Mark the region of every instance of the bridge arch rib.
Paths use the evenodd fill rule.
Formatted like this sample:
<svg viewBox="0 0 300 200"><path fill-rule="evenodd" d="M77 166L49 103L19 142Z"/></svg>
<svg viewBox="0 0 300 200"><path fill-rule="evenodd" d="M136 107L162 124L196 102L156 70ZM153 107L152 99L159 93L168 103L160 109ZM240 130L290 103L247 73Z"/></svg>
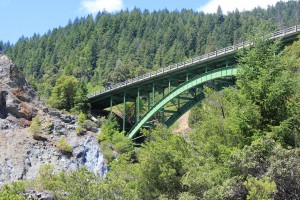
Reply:
<svg viewBox="0 0 300 200"><path fill-rule="evenodd" d="M140 128L150 120L153 115L159 111L169 102L183 93L197 86L202 85L210 81L226 77L235 76L237 73L237 69L234 65L229 67L220 68L197 76L183 83L177 87L165 96L152 107L134 126L130 131L128 135L129 138L132 139L136 136ZM196 102L204 99L203 94L199 94L199 95L195 97L195 101L188 102L169 118L165 124L170 127L178 118L196 104Z"/></svg>

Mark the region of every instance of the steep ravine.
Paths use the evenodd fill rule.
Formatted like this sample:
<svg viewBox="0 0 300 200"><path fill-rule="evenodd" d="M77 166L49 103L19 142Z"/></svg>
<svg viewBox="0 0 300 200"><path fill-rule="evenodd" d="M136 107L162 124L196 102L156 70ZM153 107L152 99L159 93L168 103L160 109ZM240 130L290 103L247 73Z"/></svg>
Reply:
<svg viewBox="0 0 300 200"><path fill-rule="evenodd" d="M95 126L83 136L77 136L75 131L77 124L77 116L66 114L46 108L39 98L34 90L23 77L12 62L4 55L0 55L0 188L6 181L7 183L21 179L31 180L37 175L38 169L42 164L50 164L55 167L55 171L66 170L71 170L81 166L87 166L90 170L97 171L102 175L106 174L107 168L100 147L96 139L96 135L99 131ZM41 120L43 141L38 141L33 139L33 135L29 130L32 118L38 115ZM61 136L65 136L68 143L73 146L73 155L64 155L55 145L58 140Z"/></svg>

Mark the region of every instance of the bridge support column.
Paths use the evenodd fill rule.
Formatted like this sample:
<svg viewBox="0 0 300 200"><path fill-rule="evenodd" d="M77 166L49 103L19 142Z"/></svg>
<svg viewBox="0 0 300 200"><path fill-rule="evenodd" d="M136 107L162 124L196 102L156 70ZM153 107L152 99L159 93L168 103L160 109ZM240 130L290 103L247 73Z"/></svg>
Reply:
<svg viewBox="0 0 300 200"><path fill-rule="evenodd" d="M152 87L153 85L152 90L152 106L154 106L155 102L155 85L154 83L153 83Z"/></svg>
<svg viewBox="0 0 300 200"><path fill-rule="evenodd" d="M150 110L151 104L150 93L147 94L148 108L148 112Z"/></svg>
<svg viewBox="0 0 300 200"><path fill-rule="evenodd" d="M110 115L112 115L112 111L113 103L113 96L111 94L110 101Z"/></svg>
<svg viewBox="0 0 300 200"><path fill-rule="evenodd" d="M140 113L140 88L138 87L137 95L136 110L136 121L139 121Z"/></svg>
<svg viewBox="0 0 300 200"><path fill-rule="evenodd" d="M123 103L123 131L125 131L126 125L126 92L124 92Z"/></svg>
<svg viewBox="0 0 300 200"><path fill-rule="evenodd" d="M164 124L165 119L164 121L165 115L165 109L163 106L162 111L162 116L161 121L162 119L161 123ZM163 88L163 98L165 95L165 91ZM169 80L170 80L170 79L169 78ZM169 83L170 83L170 82L169 81Z"/></svg>
<svg viewBox="0 0 300 200"><path fill-rule="evenodd" d="M186 76L186 81L190 80L189 79L189 71L187 69Z"/></svg>
<svg viewBox="0 0 300 200"><path fill-rule="evenodd" d="M169 94L171 90L171 78L169 76L169 81L168 90Z"/></svg>

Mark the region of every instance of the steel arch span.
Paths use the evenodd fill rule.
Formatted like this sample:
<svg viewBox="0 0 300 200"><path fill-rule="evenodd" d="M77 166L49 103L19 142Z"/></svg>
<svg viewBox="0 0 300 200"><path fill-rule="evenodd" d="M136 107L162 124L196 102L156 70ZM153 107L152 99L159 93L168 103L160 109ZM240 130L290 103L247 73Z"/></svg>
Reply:
<svg viewBox="0 0 300 200"><path fill-rule="evenodd" d="M140 128L142 128L154 115L156 113L162 110L166 104L170 102L178 97L183 93L193 89L206 83L214 80L235 76L237 73L237 69L234 65L229 67L226 67L217 69L197 76L183 83L177 87L165 96L160 100L141 118L136 123L129 132L128 136L131 140L136 136ZM190 98L186 104L176 111L173 112L173 115L164 123L168 126L171 126L176 120L198 102L204 98L203 93L197 95L196 94L194 98Z"/></svg>

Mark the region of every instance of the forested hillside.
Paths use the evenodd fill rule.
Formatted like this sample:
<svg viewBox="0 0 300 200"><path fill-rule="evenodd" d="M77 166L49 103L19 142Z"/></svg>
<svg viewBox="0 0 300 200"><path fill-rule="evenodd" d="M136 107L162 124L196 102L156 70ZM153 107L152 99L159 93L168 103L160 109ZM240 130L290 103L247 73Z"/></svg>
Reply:
<svg viewBox="0 0 300 200"><path fill-rule="evenodd" d="M57 79L63 75L74 75L78 80L87 82L90 91L95 86L99 87L127 79L157 68L181 61L192 56L201 54L242 41L260 31L267 32L294 25L300 22L300 1L290 1L286 3L280 2L266 10L258 8L251 11L241 12L237 10L229 13L223 13L220 7L216 14L206 14L190 10L172 11L164 10L150 12L146 10L133 9L132 11L120 11L117 15L104 12L99 13L95 16L88 16L80 19L70 20L67 26L54 29L43 35L34 35L29 38L21 37L17 43L11 46L7 43L0 42L0 47L16 64L24 73L26 77L38 90L43 97L49 97Z"/></svg>

